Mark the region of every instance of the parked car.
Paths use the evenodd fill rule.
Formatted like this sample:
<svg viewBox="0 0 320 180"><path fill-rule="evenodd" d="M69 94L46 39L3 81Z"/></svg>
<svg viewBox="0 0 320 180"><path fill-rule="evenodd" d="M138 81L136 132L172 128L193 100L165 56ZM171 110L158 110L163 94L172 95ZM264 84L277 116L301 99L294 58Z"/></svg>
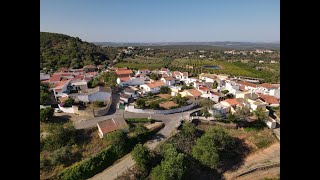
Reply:
<svg viewBox="0 0 320 180"><path fill-rule="evenodd" d="M58 108L56 108L55 107L54 112L59 113L63 112Z"/></svg>

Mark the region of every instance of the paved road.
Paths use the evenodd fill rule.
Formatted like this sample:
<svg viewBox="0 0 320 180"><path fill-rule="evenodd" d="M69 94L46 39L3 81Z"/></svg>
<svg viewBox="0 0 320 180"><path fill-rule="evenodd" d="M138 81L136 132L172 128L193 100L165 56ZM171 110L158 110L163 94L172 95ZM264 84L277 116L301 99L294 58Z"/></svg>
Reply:
<svg viewBox="0 0 320 180"><path fill-rule="evenodd" d="M184 112L185 113L179 113L167 115L155 114L151 115L152 120L153 119L160 120L164 121L165 127L162 129L154 136L148 141L145 144L148 148L152 150L153 149L162 141L170 136L180 122L181 118L181 117L186 118L190 115L189 114L200 109L201 108L193 110ZM118 161L118 162L109 167L102 172L98 174L91 178L89 179L93 180L96 180L115 179L124 173L130 168L134 166L135 163L130 153L119 160ZM150 115L148 114L141 114L135 113L125 112L125 117L149 117ZM91 120L90 119L87 123L83 123L77 128L82 127L90 127L95 125L96 124L90 122L92 122L99 121L102 118ZM123 112L119 114L122 115ZM118 116L120 115L116 115L114 116Z"/></svg>

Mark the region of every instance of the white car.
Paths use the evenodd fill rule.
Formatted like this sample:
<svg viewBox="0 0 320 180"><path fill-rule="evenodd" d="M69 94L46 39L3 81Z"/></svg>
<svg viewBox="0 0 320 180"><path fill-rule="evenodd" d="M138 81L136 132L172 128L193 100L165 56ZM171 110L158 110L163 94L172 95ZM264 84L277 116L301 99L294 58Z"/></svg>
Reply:
<svg viewBox="0 0 320 180"><path fill-rule="evenodd" d="M55 107L54 112L59 113L63 112L58 108L56 108Z"/></svg>

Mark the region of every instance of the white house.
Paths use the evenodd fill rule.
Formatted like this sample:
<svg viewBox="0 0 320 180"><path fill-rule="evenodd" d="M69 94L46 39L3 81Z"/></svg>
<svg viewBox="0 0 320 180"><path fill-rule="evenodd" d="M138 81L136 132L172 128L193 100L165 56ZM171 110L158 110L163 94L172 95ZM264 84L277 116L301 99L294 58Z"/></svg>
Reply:
<svg viewBox="0 0 320 180"><path fill-rule="evenodd" d="M175 79L173 77L169 76L170 77L162 77L160 80L164 82L167 86L171 86L175 84Z"/></svg>
<svg viewBox="0 0 320 180"><path fill-rule="evenodd" d="M157 72L160 74L170 74L170 70L167 68L162 68Z"/></svg>
<svg viewBox="0 0 320 180"><path fill-rule="evenodd" d="M212 115L216 115L225 116L230 112L230 106L227 106L220 103L216 103L218 104L214 104L211 109L208 110Z"/></svg>
<svg viewBox="0 0 320 180"><path fill-rule="evenodd" d="M138 90L135 90L129 87L128 87L124 89L123 93L128 95L133 98L140 96L139 95Z"/></svg>
<svg viewBox="0 0 320 180"><path fill-rule="evenodd" d="M159 80L157 81L155 81L151 83L147 84L140 85L140 87L144 93L149 92L155 93L160 92L160 88L163 86L167 86L166 85L163 81Z"/></svg>
<svg viewBox="0 0 320 180"><path fill-rule="evenodd" d="M219 88L222 90L228 90L229 92L230 93L234 95L236 95L236 94L240 89L240 85L239 85L235 82L233 81L227 80L226 79L224 88Z"/></svg>
<svg viewBox="0 0 320 180"><path fill-rule="evenodd" d="M261 84L259 84L256 90L257 93L260 93L268 95L274 96L279 99L280 97L280 87L277 87L271 84L265 83Z"/></svg>
<svg viewBox="0 0 320 180"><path fill-rule="evenodd" d="M236 83L240 86L240 90L244 91L249 90L253 91L251 92L256 92L256 91L258 87L258 86L259 85L248 82L243 81L240 81Z"/></svg>
<svg viewBox="0 0 320 180"><path fill-rule="evenodd" d="M182 73L178 71L173 71L172 74L173 77L179 80L181 80L182 79L183 73Z"/></svg>
<svg viewBox="0 0 320 180"><path fill-rule="evenodd" d="M147 69L139 69L136 74L139 75L145 75L151 73L151 71Z"/></svg>
<svg viewBox="0 0 320 180"><path fill-rule="evenodd" d="M53 91L55 98L63 96L65 96L69 93L70 89L71 91L70 80L63 80L61 81L60 81L56 83L55 83L54 87L49 90L52 90Z"/></svg>
<svg viewBox="0 0 320 180"><path fill-rule="evenodd" d="M76 82L71 82L71 85L73 90L82 91L87 91L88 89L87 82L85 81L78 81Z"/></svg>
<svg viewBox="0 0 320 180"><path fill-rule="evenodd" d="M41 73L40 74L40 81L47 80L51 79L50 78L50 75L49 74Z"/></svg>
<svg viewBox="0 0 320 180"><path fill-rule="evenodd" d="M137 77L139 78L127 76L125 77L118 77L116 81L118 82L116 83L120 85L121 86L127 85L126 86L142 85L145 83L146 77Z"/></svg>
<svg viewBox="0 0 320 180"><path fill-rule="evenodd" d="M88 89L87 92L83 92L77 95L77 97L80 101L87 102L104 101L102 102L110 101L112 92L110 87L106 87L98 86L96 88Z"/></svg>

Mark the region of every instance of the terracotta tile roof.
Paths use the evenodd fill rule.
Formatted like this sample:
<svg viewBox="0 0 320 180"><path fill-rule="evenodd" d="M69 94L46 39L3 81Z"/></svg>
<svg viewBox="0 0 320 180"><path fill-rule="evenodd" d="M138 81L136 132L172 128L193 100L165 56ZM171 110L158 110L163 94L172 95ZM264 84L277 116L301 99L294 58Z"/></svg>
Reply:
<svg viewBox="0 0 320 180"><path fill-rule="evenodd" d="M167 81L171 81L175 79L174 78L170 76L166 77L163 78Z"/></svg>
<svg viewBox="0 0 320 180"><path fill-rule="evenodd" d="M61 89L65 84L69 83L70 80L65 80L61 81L55 84L54 89Z"/></svg>
<svg viewBox="0 0 320 180"><path fill-rule="evenodd" d="M196 89L190 89L188 90L187 90L189 94L190 94L194 97L200 96L203 94L201 92Z"/></svg>
<svg viewBox="0 0 320 180"><path fill-rule="evenodd" d="M75 77L73 78L82 79L84 78L84 75L75 75Z"/></svg>
<svg viewBox="0 0 320 180"><path fill-rule="evenodd" d="M258 96L259 94L260 99L270 104L279 104L279 103L278 99L273 96L261 94L259 92Z"/></svg>
<svg viewBox="0 0 320 180"><path fill-rule="evenodd" d="M177 71L173 71L172 75L173 73L173 76L181 76L183 74L181 72Z"/></svg>
<svg viewBox="0 0 320 180"><path fill-rule="evenodd" d="M239 81L238 84L239 84L252 87L257 87L257 85L252 83L243 81Z"/></svg>
<svg viewBox="0 0 320 180"><path fill-rule="evenodd" d="M159 105L159 106L164 108L167 109L171 108L172 107L178 106L179 105L172 101L164 101L166 102L161 102Z"/></svg>
<svg viewBox="0 0 320 180"><path fill-rule="evenodd" d="M54 74L50 77L49 81L51 82L60 81L61 80L61 76L58 74Z"/></svg>
<svg viewBox="0 0 320 180"><path fill-rule="evenodd" d="M117 75L128 75L133 74L132 70L119 70L115 72Z"/></svg>
<svg viewBox="0 0 320 180"><path fill-rule="evenodd" d="M262 83L264 84L260 84L257 86L263 87L269 89L274 89L278 88L273 85L268 83Z"/></svg>
<svg viewBox="0 0 320 180"><path fill-rule="evenodd" d="M165 85L165 83L163 81L159 80L157 81L152 82L154 83L145 84L150 88L154 88L159 87Z"/></svg>
<svg viewBox="0 0 320 180"><path fill-rule="evenodd" d="M234 106L239 104L239 102L235 99L227 99L222 102L227 102L230 106Z"/></svg>
<svg viewBox="0 0 320 180"><path fill-rule="evenodd" d="M128 76L124 77L121 77L119 78L121 82L126 82L131 80L132 79Z"/></svg>
<svg viewBox="0 0 320 180"><path fill-rule="evenodd" d="M200 85L199 90L204 91L209 91L210 89L209 88L204 86L201 86Z"/></svg>
<svg viewBox="0 0 320 180"><path fill-rule="evenodd" d="M105 134L112 132L116 130L124 128L128 128L128 126L125 120L123 119L118 119L116 120L112 118L113 119L110 119L103 121L97 123L97 126L100 127L100 128L104 135Z"/></svg>

